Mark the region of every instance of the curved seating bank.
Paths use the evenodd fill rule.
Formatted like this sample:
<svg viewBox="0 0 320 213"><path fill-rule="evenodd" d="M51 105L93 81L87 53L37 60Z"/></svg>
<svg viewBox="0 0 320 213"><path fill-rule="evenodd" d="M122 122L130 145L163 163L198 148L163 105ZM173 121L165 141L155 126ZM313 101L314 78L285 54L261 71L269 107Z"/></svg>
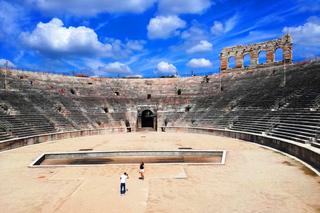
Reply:
<svg viewBox="0 0 320 213"><path fill-rule="evenodd" d="M157 131L177 131L217 135L249 141L269 146L297 157L319 169L320 125L320 59L311 61L283 66L266 66L260 65L254 68L246 67L230 69L223 73L206 76L196 76L181 78L154 78L146 79L106 78L92 77L86 78L12 70L0 70L0 151L53 140L114 132L133 132L145 127Z"/></svg>

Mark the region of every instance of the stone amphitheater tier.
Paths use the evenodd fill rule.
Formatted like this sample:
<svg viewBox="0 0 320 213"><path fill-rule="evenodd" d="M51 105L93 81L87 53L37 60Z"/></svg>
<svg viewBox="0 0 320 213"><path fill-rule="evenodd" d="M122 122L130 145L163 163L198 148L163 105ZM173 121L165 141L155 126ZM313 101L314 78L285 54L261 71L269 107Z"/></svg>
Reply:
<svg viewBox="0 0 320 213"><path fill-rule="evenodd" d="M240 70L207 76L197 76L181 78L122 79L108 78L93 78L77 77L12 70L1 70L0 75L1 88L0 93L0 141L9 141L15 139L37 135L80 130L93 130L109 128L121 128L125 131L136 131L144 127L149 127L160 132L167 127L189 127L225 129L275 137L302 143L311 143L315 146L319 146L320 112L319 108L320 104L320 60L315 60L298 64L287 64L285 69L281 66Z"/></svg>

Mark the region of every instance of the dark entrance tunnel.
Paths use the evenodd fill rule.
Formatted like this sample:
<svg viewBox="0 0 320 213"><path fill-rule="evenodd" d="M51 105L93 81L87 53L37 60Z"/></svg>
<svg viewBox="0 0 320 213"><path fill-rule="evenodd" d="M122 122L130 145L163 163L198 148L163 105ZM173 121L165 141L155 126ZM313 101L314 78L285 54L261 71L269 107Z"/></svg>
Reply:
<svg viewBox="0 0 320 213"><path fill-rule="evenodd" d="M149 110L144 110L146 111L143 111L141 118L141 126L144 127L150 127L154 128L153 123L154 125L154 117L153 113Z"/></svg>

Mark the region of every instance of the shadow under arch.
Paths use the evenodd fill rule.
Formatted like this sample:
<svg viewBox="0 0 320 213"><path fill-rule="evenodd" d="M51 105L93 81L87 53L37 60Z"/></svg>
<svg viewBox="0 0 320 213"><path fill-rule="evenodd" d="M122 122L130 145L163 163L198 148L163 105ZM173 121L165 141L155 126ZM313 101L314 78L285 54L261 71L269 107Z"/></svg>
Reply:
<svg viewBox="0 0 320 213"><path fill-rule="evenodd" d="M154 128L154 116L152 112L153 111L148 110L144 110L142 113L141 120L141 127L150 127Z"/></svg>
<svg viewBox="0 0 320 213"><path fill-rule="evenodd" d="M143 108L145 109L138 110L137 125L137 130L143 128L151 128L155 130L157 130L157 114L156 110L153 109L148 107Z"/></svg>

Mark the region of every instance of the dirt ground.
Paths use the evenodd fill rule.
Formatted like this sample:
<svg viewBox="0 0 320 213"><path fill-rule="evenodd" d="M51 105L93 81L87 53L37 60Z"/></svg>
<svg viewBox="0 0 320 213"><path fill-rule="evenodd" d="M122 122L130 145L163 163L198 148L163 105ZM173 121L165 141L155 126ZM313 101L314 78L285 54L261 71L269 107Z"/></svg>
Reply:
<svg viewBox="0 0 320 213"><path fill-rule="evenodd" d="M0 153L0 211L5 213L28 212L74 212L78 213L99 212L155 212L240 212L292 212L297 213L320 212L320 177L314 172L299 162L279 152L267 149L252 143L227 138L204 135L181 133L143 132L134 133L99 135L55 141L21 148ZM131 150L177 150L181 147L190 147L194 150L227 150L226 161L224 165L164 165L145 164L145 180L140 180L139 165L96 165L41 168L29 168L28 165L45 152L72 152L81 150L104 151ZM120 196L120 175L125 172L129 173L129 178L126 183L128 190L125 196Z"/></svg>

